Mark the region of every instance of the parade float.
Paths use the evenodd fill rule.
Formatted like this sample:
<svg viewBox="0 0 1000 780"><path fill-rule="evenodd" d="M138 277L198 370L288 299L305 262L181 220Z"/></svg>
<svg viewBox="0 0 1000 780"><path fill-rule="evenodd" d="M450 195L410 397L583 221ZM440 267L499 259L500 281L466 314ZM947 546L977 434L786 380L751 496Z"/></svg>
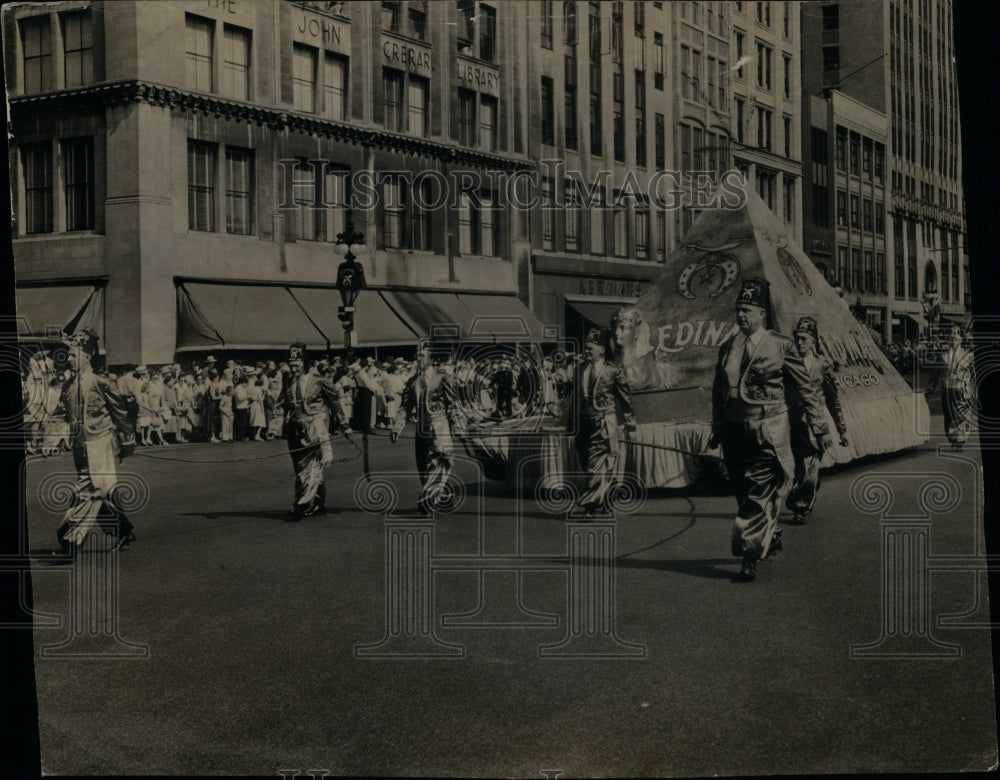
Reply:
<svg viewBox="0 0 1000 780"><path fill-rule="evenodd" d="M772 329L789 336L799 318L808 314L818 322L819 350L835 364L835 379L848 428L848 446L834 445L824 457L824 466L847 463L858 458L910 449L926 441L930 415L924 393L914 391L876 346L868 329L854 318L848 305L822 276L788 231L750 186L735 189L728 184L723 207L703 210L665 263L662 271L642 292L635 306L621 309L609 326L614 354L623 362L631 387L638 429L621 444L619 470L646 487L682 487L693 483L721 453L708 447L711 430L711 392L719 348L736 330L734 313L736 296L743 278L759 277L770 281ZM469 430L467 449L488 466L495 479L501 462L508 483L536 484L540 476L579 472L570 433L548 424L531 427L522 422L519 428L490 435Z"/></svg>

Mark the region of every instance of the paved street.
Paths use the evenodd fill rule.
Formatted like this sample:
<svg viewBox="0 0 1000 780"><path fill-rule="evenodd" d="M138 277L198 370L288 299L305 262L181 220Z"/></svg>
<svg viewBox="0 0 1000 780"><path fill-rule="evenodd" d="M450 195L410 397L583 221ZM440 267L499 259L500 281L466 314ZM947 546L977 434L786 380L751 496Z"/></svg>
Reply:
<svg viewBox="0 0 1000 780"><path fill-rule="evenodd" d="M539 646L561 643L573 619L568 612L567 523L529 497L520 501L498 482L479 483L468 463L460 469L466 493L455 512L439 516L434 529L433 630L442 645L464 646L464 658L355 658L355 646L376 643L386 634L386 533L383 515L359 510L353 492L362 467L355 445L341 440L334 444L340 462L327 471L330 514L287 524L293 473L282 442L147 448L121 466L149 484L149 503L132 515L139 541L119 557L118 643L81 637L70 649L129 652L128 642L148 647L148 655L132 659L41 657L42 649L73 636L68 622L46 628L47 615L69 616L73 567L52 555L59 515L39 502L48 476L73 470L69 455L28 464L29 542L35 559L36 661L43 768L51 774L263 774L324 769L334 774L539 777L547 769L573 776L636 776L987 769L997 763L991 653L985 600L977 606L976 556L982 552L977 455L938 454L935 440L915 452L839 471L825 479L818 509L806 526L783 525L785 549L751 585L735 582L740 563L728 555L733 500L716 484L691 495L656 491L632 514L619 517L614 555L617 648L645 648L642 657L540 658ZM515 556L518 516L523 556L521 610L516 609L516 572L462 570L444 557ZM377 437L370 448L374 474L412 469L412 441ZM938 569L910 581L915 607L882 595L883 567L924 560L914 571ZM442 625L441 616L475 611L483 592L482 626ZM886 512L913 532L883 546ZM416 498L416 477L393 477L405 508ZM887 511L864 514L855 502L877 504L880 489L892 499ZM877 643L888 628L901 641L866 651L857 647ZM958 627L937 624L944 616L969 613ZM936 478L941 488L921 497L918 487ZM916 656L884 657L902 648Z"/></svg>

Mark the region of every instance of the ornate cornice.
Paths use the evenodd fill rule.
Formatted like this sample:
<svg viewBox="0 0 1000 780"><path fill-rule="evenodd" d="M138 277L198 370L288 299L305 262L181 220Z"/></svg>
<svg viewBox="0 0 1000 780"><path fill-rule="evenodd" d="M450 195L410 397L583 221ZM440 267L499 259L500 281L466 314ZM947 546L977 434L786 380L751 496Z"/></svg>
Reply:
<svg viewBox="0 0 1000 780"><path fill-rule="evenodd" d="M15 138L22 125L42 110L54 116L67 116L134 103L141 103L187 113L200 114L255 124L276 131L288 130L368 147L494 170L517 170L534 168L535 164L528 159L505 157L415 137L372 129L291 111L259 106L209 95L197 94L173 87L135 80L131 80L60 91L10 98L11 123Z"/></svg>

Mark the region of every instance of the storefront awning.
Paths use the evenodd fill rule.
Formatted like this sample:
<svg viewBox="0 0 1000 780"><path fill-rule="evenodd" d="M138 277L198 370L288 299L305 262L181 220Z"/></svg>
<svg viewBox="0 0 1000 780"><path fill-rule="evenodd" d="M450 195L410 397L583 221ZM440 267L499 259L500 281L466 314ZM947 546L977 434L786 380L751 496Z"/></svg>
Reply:
<svg viewBox="0 0 1000 780"><path fill-rule="evenodd" d="M899 316L908 318L913 322L917 324L921 330L925 329L928 323L922 315L916 313L904 312L897 312Z"/></svg>
<svg viewBox="0 0 1000 780"><path fill-rule="evenodd" d="M971 315L964 315L942 314L940 316L941 322L957 325L964 329L968 329L971 325Z"/></svg>
<svg viewBox="0 0 1000 780"><path fill-rule="evenodd" d="M539 340L543 337L543 324L513 295L484 295L406 291L393 290L380 292L391 309L399 316L422 338L493 339L500 342L513 342Z"/></svg>
<svg viewBox="0 0 1000 780"><path fill-rule="evenodd" d="M226 284L185 282L177 286L178 314L176 352L212 349L285 349L296 341L304 342L309 349L325 350L332 346L326 336L309 317L287 287L278 285Z"/></svg>
<svg viewBox="0 0 1000 780"><path fill-rule="evenodd" d="M87 326L97 333L102 353L104 342L104 285L84 284L71 285L52 285L32 287L21 287L16 289L16 302L18 337L31 339L59 338L62 333L72 333Z"/></svg>
<svg viewBox="0 0 1000 780"><path fill-rule="evenodd" d="M621 308L630 304L619 302L575 301L566 300L566 304L581 317L592 325L597 327L606 328L610 327L611 318Z"/></svg>
<svg viewBox="0 0 1000 780"><path fill-rule="evenodd" d="M418 333L394 313L379 291L369 290L361 293L357 301L354 322L355 345L359 347L374 347L413 344L418 338ZM331 342L334 347L343 343L343 326L338 317L338 309L342 304L339 291L335 288L289 287L290 293L319 329Z"/></svg>

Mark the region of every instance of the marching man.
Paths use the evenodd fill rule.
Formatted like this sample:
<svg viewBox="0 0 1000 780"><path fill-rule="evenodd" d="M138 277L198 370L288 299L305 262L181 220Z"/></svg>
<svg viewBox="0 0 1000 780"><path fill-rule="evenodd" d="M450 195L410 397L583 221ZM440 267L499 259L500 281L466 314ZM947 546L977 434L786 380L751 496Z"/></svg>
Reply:
<svg viewBox="0 0 1000 780"><path fill-rule="evenodd" d="M132 453L135 445L135 428L119 395L112 390L109 380L94 373L90 362L97 351L98 336L91 329L84 329L71 336L66 344L71 375L62 387L62 400L69 425L73 458L78 477L76 501L57 530L57 538L64 551L69 551L72 545L81 545L92 530L99 529L116 537L114 551L125 549L135 538L131 522L116 504L114 490L117 479L116 458L123 458Z"/></svg>
<svg viewBox="0 0 1000 780"><path fill-rule="evenodd" d="M333 389L326 378L305 370L305 343L298 342L290 346L288 362L290 371L277 403L284 411L284 431L296 476L294 502L288 514L291 521L322 514L326 512L325 501L326 493L322 469L332 463L332 448L329 444L329 415L335 401Z"/></svg>
<svg viewBox="0 0 1000 780"><path fill-rule="evenodd" d="M768 281L760 279L745 279L736 302L736 319L739 330L722 345L719 352L713 389L713 424L709 448L721 444L728 475L738 506L732 533L732 554L742 559L741 578L749 582L756 579L758 561L781 550L782 546L777 524L778 511L793 482L794 457L792 453L785 390L786 380L798 391L807 421L821 452L833 445L823 413L823 401L818 386L813 384L792 341L767 327L770 303Z"/></svg>
<svg viewBox="0 0 1000 780"><path fill-rule="evenodd" d="M805 409L794 393L789 406L792 446L795 463L794 482L786 503L789 510L793 512L793 524L803 524L807 514L813 510L820 481L819 471L823 453L816 436L808 424ZM837 389L833 379L833 365L829 360L817 353L819 340L816 319L806 316L798 321L793 334L796 349L803 362L810 381L820 392L836 426L841 446L848 446L847 431Z"/></svg>

